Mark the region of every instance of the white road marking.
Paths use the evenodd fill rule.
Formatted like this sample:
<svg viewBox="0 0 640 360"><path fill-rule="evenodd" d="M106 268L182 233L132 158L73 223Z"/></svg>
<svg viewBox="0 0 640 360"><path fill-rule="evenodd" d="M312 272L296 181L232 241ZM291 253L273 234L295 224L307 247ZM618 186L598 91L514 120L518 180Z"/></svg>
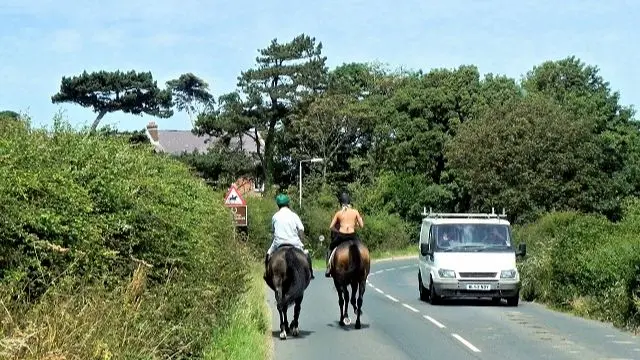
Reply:
<svg viewBox="0 0 640 360"><path fill-rule="evenodd" d="M480 352L480 350L468 341L463 338L459 335L454 333L454 334L451 335L458 340L463 344L473 351L476 352Z"/></svg>
<svg viewBox="0 0 640 360"><path fill-rule="evenodd" d="M416 309L409 305L405 303L401 304L406 308L414 312L418 312L420 311Z"/></svg>
<svg viewBox="0 0 640 360"><path fill-rule="evenodd" d="M382 289L377 288L374 288L378 293L383 294L385 293L381 290Z"/></svg>
<svg viewBox="0 0 640 360"><path fill-rule="evenodd" d="M395 268L390 268L386 269L386 271L392 271L397 269Z"/></svg>
<svg viewBox="0 0 640 360"><path fill-rule="evenodd" d="M445 325L444 325L433 318L427 315L422 316L440 328L445 328Z"/></svg>
<svg viewBox="0 0 640 360"><path fill-rule="evenodd" d="M386 296L385 294L386 297L395 302L397 302L399 301L395 298L387 294Z"/></svg>
<svg viewBox="0 0 640 360"><path fill-rule="evenodd" d="M625 341L616 340L612 341L613 343L620 344L633 344L633 342L631 341Z"/></svg>
<svg viewBox="0 0 640 360"><path fill-rule="evenodd" d="M373 288L374 288L373 284L372 283L368 283L369 286Z"/></svg>

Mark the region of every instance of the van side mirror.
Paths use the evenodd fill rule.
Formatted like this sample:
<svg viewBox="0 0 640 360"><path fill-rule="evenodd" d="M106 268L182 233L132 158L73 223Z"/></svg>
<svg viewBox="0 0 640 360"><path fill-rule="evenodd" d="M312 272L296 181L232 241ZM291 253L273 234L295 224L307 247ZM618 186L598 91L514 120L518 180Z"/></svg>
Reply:
<svg viewBox="0 0 640 360"><path fill-rule="evenodd" d="M430 254L429 249L429 244L423 243L421 243L420 246L420 252L422 256L426 256Z"/></svg>
<svg viewBox="0 0 640 360"><path fill-rule="evenodd" d="M516 252L516 256L525 257L526 255L526 243L521 243L518 245L518 249Z"/></svg>

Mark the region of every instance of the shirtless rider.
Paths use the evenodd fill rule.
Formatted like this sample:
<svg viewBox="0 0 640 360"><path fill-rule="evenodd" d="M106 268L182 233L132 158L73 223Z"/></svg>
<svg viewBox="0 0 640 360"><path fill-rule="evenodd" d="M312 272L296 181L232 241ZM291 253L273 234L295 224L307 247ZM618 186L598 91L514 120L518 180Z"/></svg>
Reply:
<svg viewBox="0 0 640 360"><path fill-rule="evenodd" d="M331 253L337 246L346 241L359 239L355 231L357 224L360 229L364 227L363 219L358 211L352 208L349 196L345 193L342 193L339 198L341 209L336 212L329 227L332 232L333 238L329 246L329 249L326 255L326 263L327 265L325 275L326 277L330 277L330 269L329 258Z"/></svg>

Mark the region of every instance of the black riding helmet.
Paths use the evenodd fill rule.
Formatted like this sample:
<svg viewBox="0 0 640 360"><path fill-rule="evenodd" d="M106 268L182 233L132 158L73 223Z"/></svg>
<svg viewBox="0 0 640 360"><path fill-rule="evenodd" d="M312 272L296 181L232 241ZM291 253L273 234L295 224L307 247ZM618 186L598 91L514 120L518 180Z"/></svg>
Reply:
<svg viewBox="0 0 640 360"><path fill-rule="evenodd" d="M338 197L339 201L341 205L349 205L351 202L349 195L345 192L342 192Z"/></svg>

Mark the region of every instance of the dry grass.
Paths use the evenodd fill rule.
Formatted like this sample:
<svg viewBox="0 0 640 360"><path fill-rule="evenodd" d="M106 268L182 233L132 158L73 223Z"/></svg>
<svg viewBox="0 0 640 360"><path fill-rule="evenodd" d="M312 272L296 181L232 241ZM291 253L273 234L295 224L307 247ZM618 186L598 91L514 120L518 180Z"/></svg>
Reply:
<svg viewBox="0 0 640 360"><path fill-rule="evenodd" d="M164 326L165 306L166 298L145 291L147 266L140 264L127 285L115 291L108 292L103 289L86 287L49 293L36 305L23 312L11 312L2 302L2 330L0 334L0 359L14 360L21 359L76 360L97 359L159 359L177 355L182 356L173 344L167 344L166 340L181 330L174 327Z"/></svg>

